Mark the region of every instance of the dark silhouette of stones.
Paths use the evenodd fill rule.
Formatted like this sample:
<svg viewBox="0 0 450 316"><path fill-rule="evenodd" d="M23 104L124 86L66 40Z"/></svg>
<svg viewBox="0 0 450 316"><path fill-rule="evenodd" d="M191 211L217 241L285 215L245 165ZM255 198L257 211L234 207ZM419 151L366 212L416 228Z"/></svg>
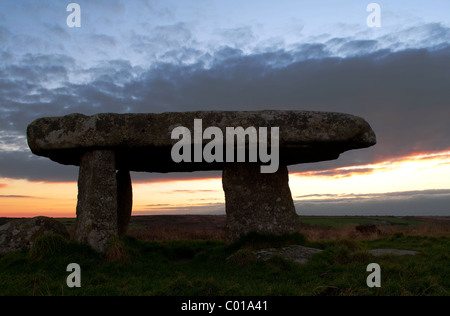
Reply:
<svg viewBox="0 0 450 316"><path fill-rule="evenodd" d="M300 222L296 213L288 183L288 172L286 166L280 166L276 173L260 173L259 165L254 163L227 163L224 168L222 178L223 187L225 194L225 201L227 218L226 229L226 238L230 241L235 241L240 237L250 232L267 233L280 235L284 233L292 233L298 230Z"/></svg>
<svg viewBox="0 0 450 316"><path fill-rule="evenodd" d="M40 216L38 217L23 219L19 219L11 221L1 226L0 227L0 254L3 254L24 249L27 249L31 247L35 239L43 235L52 234L62 235L65 238L69 239L69 234L65 226L60 222L55 219L48 217Z"/></svg>
<svg viewBox="0 0 450 316"><path fill-rule="evenodd" d="M127 228L128 224L130 220L132 211L132 184L130 175L129 171L119 170L116 176L117 182L117 186L118 194L117 192L118 202L118 209L117 213L118 217L118 232L119 236L125 235Z"/></svg>
<svg viewBox="0 0 450 316"><path fill-rule="evenodd" d="M341 153L348 150L373 146L376 142L376 137L369 124L363 118L340 113L305 111L268 111L212 111L147 114L116 114L106 113L89 116L74 114L61 117L40 118L28 125L27 134L29 147L34 154L45 157L62 164L80 166L76 229L74 239L90 244L97 251L104 251L110 239L125 232L131 214L132 202L132 192L129 171L164 172L189 172L199 170L223 170L223 185L226 197L227 225L227 239L233 240L250 231L278 234L294 232L298 223L288 184L287 165L337 159ZM203 132L207 127L218 127L225 137L227 127L258 128L266 127L268 131L267 148L271 153L271 127L279 127L279 149L278 171L274 173L260 173L261 159L254 163L210 162L174 162L171 156L172 146L180 141L171 137L173 129L180 126L188 128L191 132L191 146L194 150L194 119L201 119ZM201 138L201 146L207 145L212 140ZM248 158L248 137L246 144Z"/></svg>

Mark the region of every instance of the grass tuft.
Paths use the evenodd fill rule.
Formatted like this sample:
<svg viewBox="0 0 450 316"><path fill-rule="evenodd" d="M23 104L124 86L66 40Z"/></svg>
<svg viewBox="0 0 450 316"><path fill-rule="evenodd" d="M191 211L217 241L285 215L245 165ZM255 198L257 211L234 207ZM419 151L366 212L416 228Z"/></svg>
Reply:
<svg viewBox="0 0 450 316"><path fill-rule="evenodd" d="M230 249L238 249L246 247L249 247L253 249L276 248L292 245L303 245L306 243L306 239L304 235L300 233L294 233L278 235L257 233L258 232L251 232L242 237L237 241L230 245Z"/></svg>
<svg viewBox="0 0 450 316"><path fill-rule="evenodd" d="M130 258L124 242L119 238L114 238L109 244L106 250L105 255L106 262L118 262L125 263L129 262Z"/></svg>
<svg viewBox="0 0 450 316"><path fill-rule="evenodd" d="M228 257L227 256L226 262L230 264L245 266L256 263L257 262L257 258L253 251L248 248L244 248L237 251Z"/></svg>
<svg viewBox="0 0 450 316"><path fill-rule="evenodd" d="M30 249L29 253L30 257L39 260L57 255L64 251L68 243L66 239L60 235L52 234L48 234L39 237L34 241Z"/></svg>

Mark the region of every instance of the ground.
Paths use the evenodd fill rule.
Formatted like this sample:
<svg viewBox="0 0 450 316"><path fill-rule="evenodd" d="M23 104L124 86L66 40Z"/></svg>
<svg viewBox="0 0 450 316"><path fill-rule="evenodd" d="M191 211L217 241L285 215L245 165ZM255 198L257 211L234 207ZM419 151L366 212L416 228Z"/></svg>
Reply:
<svg viewBox="0 0 450 316"><path fill-rule="evenodd" d="M64 241L59 238L45 238L36 243L30 251L23 251L0 256L0 295L86 295L213 296L234 295L269 296L342 295L356 296L365 295L431 295L450 296L450 222L449 218L417 217L299 217L303 224L300 234L279 237L267 236L252 236L230 246L223 241L225 216L137 216L132 218L127 236L116 240L110 246L106 254L98 254L87 246ZM296 244L324 250L312 256L306 264L295 263L278 256L266 261L256 259L251 250ZM69 273L65 270L69 263L77 263L81 268L81 288L70 288L65 284ZM377 263L381 268L381 287L368 287L366 281L370 273L366 269L370 263ZM374 256L369 250L391 248L418 251L417 255L392 255ZM376 225L377 229L374 233L360 233L354 227L364 224ZM69 231L73 231L75 219L59 219L68 227Z"/></svg>

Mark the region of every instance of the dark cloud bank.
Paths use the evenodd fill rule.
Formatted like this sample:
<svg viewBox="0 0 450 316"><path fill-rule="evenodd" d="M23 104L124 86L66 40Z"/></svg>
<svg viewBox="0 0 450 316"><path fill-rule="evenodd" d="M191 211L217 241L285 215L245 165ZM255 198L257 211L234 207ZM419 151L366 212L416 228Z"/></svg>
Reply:
<svg viewBox="0 0 450 316"><path fill-rule="evenodd" d="M450 203L450 190L425 190L421 191L415 191L393 192L377 194L352 194L340 195L332 194L324 196L322 195L293 197L296 210L298 215L337 216L362 216L360 215L372 216L450 216L448 206ZM225 207L224 203L202 203L201 199L198 199L199 204L192 206L171 206L167 204L158 204L148 205L147 210L134 212L135 215L182 214L210 214L221 215L225 214Z"/></svg>
<svg viewBox="0 0 450 316"><path fill-rule="evenodd" d="M449 216L450 194L450 190L425 190L421 191L414 191L394 192L378 194L351 194L344 196L338 195L330 196L320 199L302 199L295 201L297 213L304 215L368 215L375 216L382 215L413 216Z"/></svg>
<svg viewBox="0 0 450 316"><path fill-rule="evenodd" d="M227 47L217 53L210 67L206 68L202 64L186 65L160 64L135 76L136 70L126 61L110 61L95 69L89 69L93 74L93 80L84 84L75 84L65 80L73 61L60 56L24 56L21 63L3 66L0 70L0 125L3 133L25 134L26 126L36 118L74 113L94 114L100 112L151 112L213 110L250 110L273 109L336 111L362 116L371 124L377 135L378 143L375 147L344 154L333 166L362 164L421 151L443 150L449 147L450 125L447 120L450 115L450 47L410 50L395 52L384 50L361 56L342 58L328 57L296 61L303 51L278 51L248 55ZM26 178L32 180L73 180L74 173L66 168L45 167L48 162L29 155L29 151L1 152L0 175L15 178ZM57 88L45 88L55 82L61 83Z"/></svg>

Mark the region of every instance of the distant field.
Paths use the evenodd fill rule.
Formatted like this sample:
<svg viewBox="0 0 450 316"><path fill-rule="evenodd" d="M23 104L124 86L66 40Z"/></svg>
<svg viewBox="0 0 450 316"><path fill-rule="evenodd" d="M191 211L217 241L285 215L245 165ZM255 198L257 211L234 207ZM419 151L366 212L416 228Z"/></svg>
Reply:
<svg viewBox="0 0 450 316"><path fill-rule="evenodd" d="M405 219L397 217L374 217L352 216L301 216L300 221L306 224L318 226L339 227L345 226L351 224L369 224L384 225L388 224L393 225L416 225L424 223L418 219Z"/></svg>
<svg viewBox="0 0 450 316"><path fill-rule="evenodd" d="M372 217L356 216L299 216L300 222L304 224L300 230L309 240L337 239L344 238L371 239L389 236L399 232L406 234L421 234L434 235L444 233L450 233L450 217L412 217L376 216ZM155 216L133 216L131 220L128 234L144 240L152 240L203 239L224 240L226 219L225 215L159 215ZM358 233L354 227L361 224L376 224L379 233L370 235Z"/></svg>
<svg viewBox="0 0 450 316"><path fill-rule="evenodd" d="M300 232L304 234L309 240L334 239L345 238L370 239L389 236L398 232L415 235L419 234L434 235L444 233L450 233L450 217L430 216L411 217L407 216L299 216L299 220L303 225ZM130 222L128 230L129 235L145 240L209 239L216 240L224 240L225 236L226 215L151 215L149 216L132 216ZM380 233L372 236L358 234L354 227L361 224L375 224ZM76 218L56 218L67 226L69 233L73 234L75 227ZM0 225L5 223L12 218L0 218Z"/></svg>

